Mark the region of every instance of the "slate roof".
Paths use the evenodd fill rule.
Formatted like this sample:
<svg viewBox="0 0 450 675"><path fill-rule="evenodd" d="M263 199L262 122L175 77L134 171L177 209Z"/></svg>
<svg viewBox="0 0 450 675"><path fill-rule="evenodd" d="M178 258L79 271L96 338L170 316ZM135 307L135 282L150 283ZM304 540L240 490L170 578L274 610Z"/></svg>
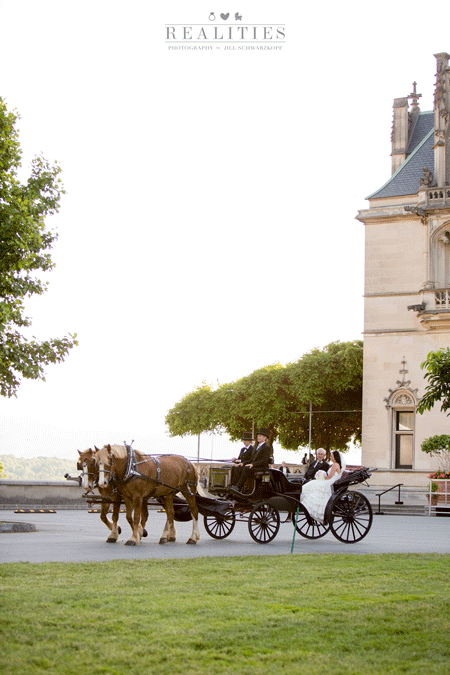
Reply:
<svg viewBox="0 0 450 675"><path fill-rule="evenodd" d="M367 199L392 197L416 194L419 190L420 180L423 176L423 168L426 167L434 174L434 111L420 113L415 126L407 151L407 158L397 170L381 188L367 197Z"/></svg>

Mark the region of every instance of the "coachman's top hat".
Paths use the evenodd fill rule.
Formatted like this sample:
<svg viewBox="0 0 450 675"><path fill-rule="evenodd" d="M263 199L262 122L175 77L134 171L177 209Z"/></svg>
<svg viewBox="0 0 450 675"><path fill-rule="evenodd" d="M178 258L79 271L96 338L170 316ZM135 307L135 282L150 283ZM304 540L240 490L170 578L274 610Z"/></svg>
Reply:
<svg viewBox="0 0 450 675"><path fill-rule="evenodd" d="M253 439L253 434L250 432L243 432L241 440L244 441L252 441Z"/></svg>
<svg viewBox="0 0 450 675"><path fill-rule="evenodd" d="M263 435L267 438L269 438L269 429L265 428L260 428L257 433L259 436L259 434Z"/></svg>

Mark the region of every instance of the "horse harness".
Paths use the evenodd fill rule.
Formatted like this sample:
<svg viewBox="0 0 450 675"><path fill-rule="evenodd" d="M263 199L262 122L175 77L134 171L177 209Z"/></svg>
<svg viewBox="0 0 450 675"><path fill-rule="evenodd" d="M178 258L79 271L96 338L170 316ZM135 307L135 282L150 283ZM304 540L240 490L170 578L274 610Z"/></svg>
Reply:
<svg viewBox="0 0 450 675"><path fill-rule="evenodd" d="M127 461L123 479L120 481L115 472L111 472L110 480L117 488L138 478L144 479L151 482L155 483L155 487L150 496L154 493L159 486L167 487L167 488L178 491L182 486L176 487L163 483L160 478L161 472L161 466L158 457L150 456L146 456L146 459L138 462L133 448L129 445L124 443L127 450ZM156 467L157 475L156 479L150 477L140 472L137 465L150 460L153 461ZM194 496L189 486L195 486L196 482L186 479L185 484L190 496ZM188 460L184 458L187 464L188 475L189 473L189 464ZM112 453L110 452L111 467L113 460Z"/></svg>

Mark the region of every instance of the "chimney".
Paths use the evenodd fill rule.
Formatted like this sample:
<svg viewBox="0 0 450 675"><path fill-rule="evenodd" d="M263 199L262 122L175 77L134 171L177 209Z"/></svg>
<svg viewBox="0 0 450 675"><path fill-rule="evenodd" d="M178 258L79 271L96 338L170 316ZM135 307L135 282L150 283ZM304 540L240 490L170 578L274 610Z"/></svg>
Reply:
<svg viewBox="0 0 450 675"><path fill-rule="evenodd" d="M408 146L409 134L408 97L394 99L393 110L394 110L392 132L391 136L392 146L392 150L391 154L392 160L391 165L393 174L406 159L406 151Z"/></svg>
<svg viewBox="0 0 450 675"><path fill-rule="evenodd" d="M434 125L435 131L434 144L433 148L434 152L435 171L434 172L436 184L439 188L450 184L449 130L450 108L450 99L449 86L450 82L448 62L450 58L450 55L446 53L439 53L434 55L437 62L434 108Z"/></svg>

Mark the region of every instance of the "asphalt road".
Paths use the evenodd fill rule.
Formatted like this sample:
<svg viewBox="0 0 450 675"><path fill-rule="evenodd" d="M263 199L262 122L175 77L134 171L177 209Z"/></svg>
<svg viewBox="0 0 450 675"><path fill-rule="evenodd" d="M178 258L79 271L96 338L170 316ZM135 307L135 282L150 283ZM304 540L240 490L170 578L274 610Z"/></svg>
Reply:
<svg viewBox="0 0 450 675"><path fill-rule="evenodd" d="M149 534L138 546L124 546L130 530L124 514L120 514L122 533L117 544L106 544L109 532L97 514L91 514L83 510L62 510L55 513L16 514L12 511L0 511L0 522L26 522L35 524L36 532L0 532L0 563L25 562L78 562L149 558L162 559L254 555L290 555L294 530L291 523L282 523L276 538L270 543L262 545L251 540L246 522L237 522L233 532L225 540L214 540L209 535L200 521L201 540L195 545L185 545L192 528L192 523L176 523L178 541L164 545L158 544L165 522L165 515L151 510L147 526ZM356 554L404 553L450 553L450 518L444 517L374 515L372 527L366 537L357 544L346 544L339 541L329 532L322 539L308 540L296 534L293 554L315 553Z"/></svg>

